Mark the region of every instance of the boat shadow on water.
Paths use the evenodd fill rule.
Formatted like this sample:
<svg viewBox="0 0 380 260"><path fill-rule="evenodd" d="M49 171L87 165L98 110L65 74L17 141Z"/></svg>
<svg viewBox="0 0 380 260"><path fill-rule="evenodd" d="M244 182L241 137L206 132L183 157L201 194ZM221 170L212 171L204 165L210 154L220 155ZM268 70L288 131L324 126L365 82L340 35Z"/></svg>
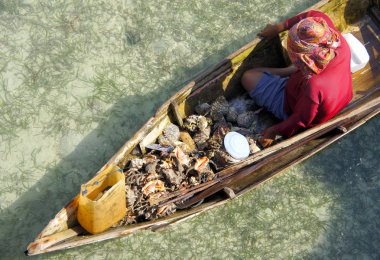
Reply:
<svg viewBox="0 0 380 260"><path fill-rule="evenodd" d="M191 68L180 68L172 74L175 79L159 84L166 87L157 89L143 95L126 95L115 101L115 105L104 114L109 115L106 120L99 123L97 128L84 138L69 155L65 156L59 163L47 169L41 179L20 196L9 207L2 210L0 216L0 246L1 258L9 259L23 256L25 248L64 205L78 194L81 184L86 183L118 150L128 140L132 137L165 101L177 90L178 78L185 78L194 77L194 73L208 66L218 57L227 53L231 45L240 46L242 40L237 40L229 44L219 53L214 54ZM148 111L143 108L149 107ZM9 223L16 223L15 226Z"/></svg>
<svg viewBox="0 0 380 260"><path fill-rule="evenodd" d="M128 108L135 107L151 107L151 102L157 102L158 106L162 100L163 96L158 90L142 96L130 95L120 99L109 111L109 118L103 122L77 145L74 151L61 160L57 165L47 169L45 174L37 183L24 193L10 206L2 211L0 217L0 228L2 231L0 235L0 247L1 257L9 258L23 255L23 249L39 233L51 218L69 201L76 196L80 189L80 185L88 181L107 161L134 132L138 130L147 119L152 111L135 111ZM13 226L8 224L10 223L17 223ZM12 241L12 247L8 241Z"/></svg>
<svg viewBox="0 0 380 260"><path fill-rule="evenodd" d="M301 165L302 170L300 174L310 175L311 181L303 190L313 190L313 194L309 195L305 194L305 198L299 197L299 203L308 205L309 213L315 211L310 218L312 221L305 220L304 229L312 234L306 238L312 238L314 232L318 232L310 253L311 258L328 258L339 256L338 258L349 256L358 259L368 257L372 259L378 258L380 254L378 246L380 242L380 222L378 217L380 213L380 162L378 158L380 141L378 131L380 124L380 118L377 117L344 138L313 157ZM319 202L313 204L316 195ZM319 185L321 189L313 187ZM314 225L313 229L308 225Z"/></svg>

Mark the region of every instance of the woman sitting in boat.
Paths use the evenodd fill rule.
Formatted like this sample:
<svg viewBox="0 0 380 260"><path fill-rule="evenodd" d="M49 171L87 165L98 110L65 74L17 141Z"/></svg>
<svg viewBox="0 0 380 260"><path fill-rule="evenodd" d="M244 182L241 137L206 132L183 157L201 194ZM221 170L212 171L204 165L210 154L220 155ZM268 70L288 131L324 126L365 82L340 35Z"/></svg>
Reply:
<svg viewBox="0 0 380 260"><path fill-rule="evenodd" d="M274 139L277 134L288 137L302 130L322 123L333 117L349 103L353 95L350 65L350 52L348 44L327 15L318 11L310 11L296 16L276 25L267 25L259 35L268 38L272 38L282 31L289 30L287 45L288 54L293 64L286 68L257 68L246 71L242 78L242 84L257 104L264 107L282 121L282 122L264 130L263 137L268 140Z"/></svg>

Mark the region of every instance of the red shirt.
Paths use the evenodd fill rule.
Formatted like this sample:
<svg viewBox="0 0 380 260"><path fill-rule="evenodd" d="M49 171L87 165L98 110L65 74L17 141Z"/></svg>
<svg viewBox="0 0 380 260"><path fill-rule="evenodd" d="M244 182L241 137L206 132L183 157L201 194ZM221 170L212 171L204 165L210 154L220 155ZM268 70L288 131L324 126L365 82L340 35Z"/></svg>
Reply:
<svg viewBox="0 0 380 260"><path fill-rule="evenodd" d="M335 27L329 17L324 13L317 11L310 11L286 20L285 25L287 30L306 17L321 17L325 19L329 27L337 31L340 36L341 45L335 51L335 56L321 73L313 75L310 79L306 79L300 70L297 71L290 76L285 89L285 111L289 116L289 118L274 126L276 130L285 136L290 136L302 129L314 126L328 120L334 116L348 104L353 97L352 80L350 65L351 56L349 47L344 38Z"/></svg>

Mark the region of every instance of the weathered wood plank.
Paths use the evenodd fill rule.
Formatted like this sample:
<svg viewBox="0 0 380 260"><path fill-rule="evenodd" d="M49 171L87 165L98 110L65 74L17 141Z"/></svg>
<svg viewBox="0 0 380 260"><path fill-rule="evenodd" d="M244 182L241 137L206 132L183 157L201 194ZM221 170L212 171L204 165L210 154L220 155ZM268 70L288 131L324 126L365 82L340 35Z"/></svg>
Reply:
<svg viewBox="0 0 380 260"><path fill-rule="evenodd" d="M177 124L178 125L181 127L183 126L183 121L181 113L180 113L178 105L176 101L173 101L170 106L172 111Z"/></svg>
<svg viewBox="0 0 380 260"><path fill-rule="evenodd" d="M76 227L64 230L64 231L57 233L38 239L32 243L28 245L27 251L27 255L28 254L32 255L38 252L44 251L47 248L58 243L73 237L75 237L85 232L85 230L80 226L76 226Z"/></svg>
<svg viewBox="0 0 380 260"><path fill-rule="evenodd" d="M156 124L150 132L142 139L140 143L140 147L144 150L147 145L154 143L154 142L162 132L166 125L170 124L170 120L168 116L166 116L158 123L160 124Z"/></svg>

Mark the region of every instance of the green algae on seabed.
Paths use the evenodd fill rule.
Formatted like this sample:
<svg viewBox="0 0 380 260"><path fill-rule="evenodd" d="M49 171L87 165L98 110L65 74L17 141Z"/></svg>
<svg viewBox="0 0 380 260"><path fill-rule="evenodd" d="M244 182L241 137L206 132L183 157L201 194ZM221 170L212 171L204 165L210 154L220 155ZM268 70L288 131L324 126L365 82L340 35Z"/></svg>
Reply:
<svg viewBox="0 0 380 260"><path fill-rule="evenodd" d="M79 191L80 185L98 170L127 139L131 137L166 99L176 92L181 84L254 38L256 32L271 20L278 20L296 13L316 2L302 0L280 1L221 1L109 1L42 1L0 0L0 157L0 258L9 259L22 257L22 252L55 213ZM47 255L40 258L109 258L113 259L138 258L258 258L379 258L379 228L379 141L377 130L380 120L376 119L332 147L245 196L184 223L158 233L142 232L129 237L107 241Z"/></svg>

